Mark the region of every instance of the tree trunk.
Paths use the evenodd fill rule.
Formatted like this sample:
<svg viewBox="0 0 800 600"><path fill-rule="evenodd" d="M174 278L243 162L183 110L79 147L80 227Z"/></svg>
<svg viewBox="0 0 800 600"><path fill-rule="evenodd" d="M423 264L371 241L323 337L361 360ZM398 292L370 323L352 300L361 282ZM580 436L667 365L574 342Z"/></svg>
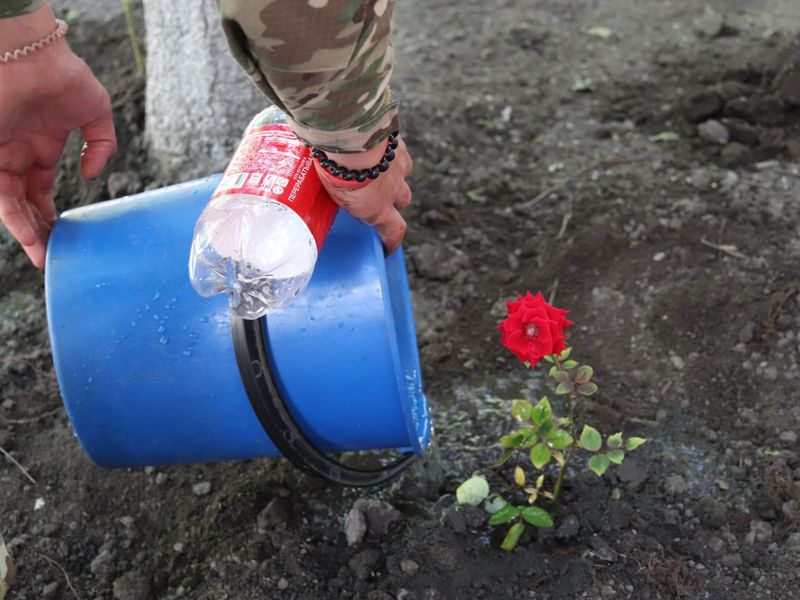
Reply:
<svg viewBox="0 0 800 600"><path fill-rule="evenodd" d="M147 56L146 121L145 132L151 157L163 170L166 175L182 180L222 170L232 154L244 128L251 117L269 102L261 95L229 53L213 0L144 0Z"/></svg>

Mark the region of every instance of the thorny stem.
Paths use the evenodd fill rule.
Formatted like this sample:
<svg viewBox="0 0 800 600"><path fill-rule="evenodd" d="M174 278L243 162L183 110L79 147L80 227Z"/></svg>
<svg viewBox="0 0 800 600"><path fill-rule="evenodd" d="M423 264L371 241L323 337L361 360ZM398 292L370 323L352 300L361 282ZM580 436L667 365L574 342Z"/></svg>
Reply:
<svg viewBox="0 0 800 600"><path fill-rule="evenodd" d="M570 421L569 432L573 442L565 456L563 465L561 466L557 480L553 490L553 502L557 503L561 492L564 479L571 459L575 450L576 433L574 416L576 396L575 392L570 392L566 398L566 403L567 415ZM556 364L559 369L562 369L562 364L560 359L556 357Z"/></svg>

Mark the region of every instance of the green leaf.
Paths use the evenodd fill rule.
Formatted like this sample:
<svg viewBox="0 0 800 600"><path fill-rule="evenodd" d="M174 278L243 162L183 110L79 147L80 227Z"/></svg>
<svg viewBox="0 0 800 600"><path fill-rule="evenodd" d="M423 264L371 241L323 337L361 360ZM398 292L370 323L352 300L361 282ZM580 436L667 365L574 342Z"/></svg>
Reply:
<svg viewBox="0 0 800 600"><path fill-rule="evenodd" d="M478 188L476 189L471 189L466 192L467 197L472 201L478 203L486 203L488 199L483 188Z"/></svg>
<svg viewBox="0 0 800 600"><path fill-rule="evenodd" d="M602 439L600 433L594 428L588 425L585 425L580 437L580 442L583 448L589 451L594 452L600 450L602 443Z"/></svg>
<svg viewBox="0 0 800 600"><path fill-rule="evenodd" d="M669 143L678 141L680 138L679 134L671 131L664 131L650 136L649 139L650 141L658 143Z"/></svg>
<svg viewBox="0 0 800 600"><path fill-rule="evenodd" d="M561 360L567 360L572 352L572 347L567 347L569 348L566 348L558 355Z"/></svg>
<svg viewBox="0 0 800 600"><path fill-rule="evenodd" d="M598 476L602 476L604 472L609 468L610 462L609 458L605 455L599 454L590 458L587 464L588 468L598 475Z"/></svg>
<svg viewBox="0 0 800 600"><path fill-rule="evenodd" d="M543 357L546 362L553 364L555 363L555 359L553 355L547 355Z"/></svg>
<svg viewBox="0 0 800 600"><path fill-rule="evenodd" d="M551 461L551 452L549 447L545 444L539 443L531 449L530 456L531 463L538 469L540 469Z"/></svg>
<svg viewBox="0 0 800 600"><path fill-rule="evenodd" d="M535 483L535 486L537 490L541 489L542 486L544 482L544 474L540 474Z"/></svg>
<svg viewBox="0 0 800 600"><path fill-rule="evenodd" d="M585 396L590 396L594 394L598 390L598 386L592 382L579 385L577 389L578 393Z"/></svg>
<svg viewBox="0 0 800 600"><path fill-rule="evenodd" d="M574 390L574 385L570 382L563 382L558 385L555 392L559 395L564 395L568 394Z"/></svg>
<svg viewBox="0 0 800 600"><path fill-rule="evenodd" d="M501 545L501 548L507 551L511 551L515 548L524 529L524 525L521 523L515 523L509 530L504 540Z"/></svg>
<svg viewBox="0 0 800 600"><path fill-rule="evenodd" d="M538 431L538 437L546 438L553 429L553 421L549 420L541 425ZM537 441L536 437L533 439L534 444L530 444L526 447L532 447Z"/></svg>
<svg viewBox="0 0 800 600"><path fill-rule="evenodd" d="M550 375L554 380L560 383L568 382L570 379L570 375L566 371L557 369L557 367L553 367L551 370Z"/></svg>
<svg viewBox="0 0 800 600"><path fill-rule="evenodd" d="M551 516L546 511L539 507L534 506L523 509L521 513L524 520L535 527L545 528L553 526L553 521Z"/></svg>
<svg viewBox="0 0 800 600"><path fill-rule="evenodd" d="M624 450L620 449L615 449L610 451L606 454L609 460L613 463L618 465L622 463L624 459L625 455Z"/></svg>
<svg viewBox="0 0 800 600"><path fill-rule="evenodd" d="M571 369L575 368L578 364L577 361L571 360L567 360L562 364L562 368L565 369Z"/></svg>
<svg viewBox="0 0 800 600"><path fill-rule="evenodd" d="M607 442L607 446L612 449L621 448L623 443L622 433L618 432L608 437Z"/></svg>
<svg viewBox="0 0 800 600"><path fill-rule="evenodd" d="M605 40L609 39L613 34L612 30L610 28L603 26L593 26L587 28L584 30L587 35Z"/></svg>
<svg viewBox="0 0 800 600"><path fill-rule="evenodd" d="M548 441L550 441L554 448L558 450L563 449L573 443L573 439L569 433L561 429L557 429L550 432L547 436Z"/></svg>
<svg viewBox="0 0 800 600"><path fill-rule="evenodd" d="M503 452L497 461L492 465L495 467L499 467L506 463L513 454L514 450L512 449L508 449Z"/></svg>
<svg viewBox="0 0 800 600"><path fill-rule="evenodd" d="M64 18L67 23L71 25L78 21L78 20L81 15L81 11L74 8L70 8L67 12Z"/></svg>
<svg viewBox="0 0 800 600"><path fill-rule="evenodd" d="M637 437L629 437L625 442L625 446L628 451L632 451L636 449L640 446L647 442L647 440L643 438Z"/></svg>
<svg viewBox="0 0 800 600"><path fill-rule="evenodd" d="M520 446L525 440L525 436L523 432L517 432L505 435L500 438L500 443L503 448L515 448Z"/></svg>
<svg viewBox="0 0 800 600"><path fill-rule="evenodd" d="M552 408L547 397L543 397L533 408L531 415L533 422L540 426L549 421L552 417Z"/></svg>
<svg viewBox="0 0 800 600"><path fill-rule="evenodd" d="M518 399L514 399L512 405L512 417L519 418L524 421L530 418L530 414L533 408L532 403L526 400Z"/></svg>
<svg viewBox="0 0 800 600"><path fill-rule="evenodd" d="M593 375L593 367L586 365L582 365L577 369L576 374L575 380L578 385L588 383L591 379Z"/></svg>
<svg viewBox="0 0 800 600"><path fill-rule="evenodd" d="M510 504L508 504L501 508L492 515L489 520L489 525L497 525L509 522L519 516L520 512L520 508L517 507Z"/></svg>
<svg viewBox="0 0 800 600"><path fill-rule="evenodd" d="M488 496L490 491L488 483L483 476L476 475L461 484L456 490L457 502L460 504L468 504L474 506L478 505Z"/></svg>
<svg viewBox="0 0 800 600"><path fill-rule="evenodd" d="M492 500L487 499L484 503L484 508L489 514L493 514L497 512L509 503L499 495L491 499Z"/></svg>

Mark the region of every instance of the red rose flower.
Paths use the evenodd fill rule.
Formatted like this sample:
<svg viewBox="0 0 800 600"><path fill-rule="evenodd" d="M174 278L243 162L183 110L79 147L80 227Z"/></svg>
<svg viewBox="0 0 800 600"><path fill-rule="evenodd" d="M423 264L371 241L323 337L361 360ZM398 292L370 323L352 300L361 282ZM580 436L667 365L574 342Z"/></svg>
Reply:
<svg viewBox="0 0 800 600"><path fill-rule="evenodd" d="M520 361L534 366L544 356L560 352L566 348L564 341L564 329L575 324L565 318L569 311L553 307L547 302L539 291L535 297L529 291L525 296L517 295L517 301L507 302L508 317L497 327L503 333L501 343L518 357Z"/></svg>

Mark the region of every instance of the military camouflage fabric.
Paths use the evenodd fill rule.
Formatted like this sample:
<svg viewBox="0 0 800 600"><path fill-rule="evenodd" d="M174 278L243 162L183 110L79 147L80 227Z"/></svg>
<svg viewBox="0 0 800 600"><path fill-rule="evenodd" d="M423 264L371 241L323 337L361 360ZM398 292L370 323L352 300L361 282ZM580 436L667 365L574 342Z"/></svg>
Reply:
<svg viewBox="0 0 800 600"><path fill-rule="evenodd" d="M14 567L4 542L2 535L0 533L0 600L5 599L6 592L13 582L15 573Z"/></svg>
<svg viewBox="0 0 800 600"><path fill-rule="evenodd" d="M0 18L12 17L31 12L39 8L44 4L44 0L0 0Z"/></svg>
<svg viewBox="0 0 800 600"><path fill-rule="evenodd" d="M299 137L329 152L356 152L369 149L384 141L390 132L399 129L397 102L393 101L389 85L393 67L391 31L394 0L217 0L224 30L233 54L262 92L287 113L292 128Z"/></svg>
<svg viewBox="0 0 800 600"><path fill-rule="evenodd" d="M394 0L216 0L221 14L223 28L234 56L267 97L286 112L295 133L308 142L330 152L357 152L373 148L399 127L397 104L392 98L389 83L393 67L391 32ZM0 0L0 18L16 16L35 10L44 4L44 0Z"/></svg>

